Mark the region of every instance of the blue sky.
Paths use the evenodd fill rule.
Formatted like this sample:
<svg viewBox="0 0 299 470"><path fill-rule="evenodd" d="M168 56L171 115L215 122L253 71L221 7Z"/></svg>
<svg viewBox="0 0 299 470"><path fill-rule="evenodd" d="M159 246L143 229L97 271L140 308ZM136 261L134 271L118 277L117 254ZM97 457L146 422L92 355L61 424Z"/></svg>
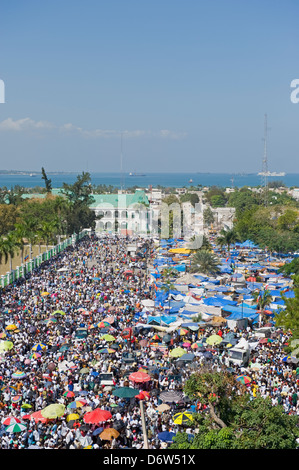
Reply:
<svg viewBox="0 0 299 470"><path fill-rule="evenodd" d="M70 0L41 2L36 0L2 0L0 8L0 78L5 82L5 103L0 104L1 169L18 169L60 171L118 172L120 167L121 138L123 134L123 158L125 171L163 172L198 171L256 172L262 170L264 113L268 116L268 151L269 169L273 171L299 172L299 104L290 102L291 81L299 77L299 34L298 25L299 5L296 0L251 0L215 0L211 1L191 0Z"/></svg>

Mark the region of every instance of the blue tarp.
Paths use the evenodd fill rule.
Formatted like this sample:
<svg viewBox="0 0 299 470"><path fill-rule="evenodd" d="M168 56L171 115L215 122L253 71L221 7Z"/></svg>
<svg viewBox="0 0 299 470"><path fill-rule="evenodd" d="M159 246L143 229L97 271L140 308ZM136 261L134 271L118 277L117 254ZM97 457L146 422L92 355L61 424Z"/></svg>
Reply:
<svg viewBox="0 0 299 470"><path fill-rule="evenodd" d="M203 299L203 301L205 305L222 307L225 306L230 305L230 306L234 305L238 305L236 301L227 300L219 297L208 297L210 298Z"/></svg>
<svg viewBox="0 0 299 470"><path fill-rule="evenodd" d="M231 313L231 314L233 313L245 316L250 315L255 315L255 314L252 308L244 307L243 308L241 307L226 305L228 306L223 307L223 310Z"/></svg>
<svg viewBox="0 0 299 470"><path fill-rule="evenodd" d="M253 323L255 323L259 321L259 315L255 313L252 312L248 313L243 313L243 315L237 312L233 312L230 316L226 317L226 320L238 320L244 318L246 318L250 320L253 320Z"/></svg>

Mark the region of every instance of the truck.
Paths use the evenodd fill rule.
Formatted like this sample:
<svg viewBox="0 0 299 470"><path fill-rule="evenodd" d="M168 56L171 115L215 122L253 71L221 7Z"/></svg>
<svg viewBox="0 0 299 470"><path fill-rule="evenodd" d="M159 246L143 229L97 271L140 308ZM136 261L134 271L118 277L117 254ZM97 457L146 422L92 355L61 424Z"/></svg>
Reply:
<svg viewBox="0 0 299 470"><path fill-rule="evenodd" d="M235 346L237 347L233 347L228 350L228 359L229 365L233 365L233 364L237 365L241 367L247 367L249 362L250 353L250 349L246 348L239 347Z"/></svg>

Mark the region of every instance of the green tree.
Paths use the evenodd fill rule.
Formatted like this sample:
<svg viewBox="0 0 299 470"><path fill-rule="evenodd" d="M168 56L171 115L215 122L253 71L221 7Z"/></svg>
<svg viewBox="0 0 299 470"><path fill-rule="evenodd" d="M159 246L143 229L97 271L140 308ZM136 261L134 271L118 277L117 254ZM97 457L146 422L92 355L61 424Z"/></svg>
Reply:
<svg viewBox="0 0 299 470"><path fill-rule="evenodd" d="M204 225L207 227L211 226L214 222L215 218L214 214L210 206L207 206L205 210L204 208L203 215Z"/></svg>
<svg viewBox="0 0 299 470"><path fill-rule="evenodd" d="M275 315L275 325L278 327L282 327L285 331L289 330L292 331L292 339L299 339L299 274L292 276L293 282L294 298L288 298L282 294L282 298L285 303L285 308L278 311Z"/></svg>
<svg viewBox="0 0 299 470"><path fill-rule="evenodd" d="M210 370L203 366L187 380L183 390L192 402L207 405L204 413L193 414L192 426L196 427L198 431L191 441L185 433L178 433L175 437L170 449L297 449L297 439L299 435L298 424L299 419L297 415L287 415L282 406L273 406L270 398L264 398L259 395L252 401L245 386L236 381L235 376L224 369L220 371Z"/></svg>
<svg viewBox="0 0 299 470"><path fill-rule="evenodd" d="M47 193L51 193L52 189L52 186L51 179L48 179L47 175L43 166L41 170L42 172L42 179L44 180L45 184L46 191Z"/></svg>
<svg viewBox="0 0 299 470"><path fill-rule="evenodd" d="M84 228L88 227L95 228L95 213L89 207L94 200L92 193L92 187L90 183L91 178L89 173L82 172L82 174L77 176L77 180L72 184L63 183L63 187L62 191L69 203L68 208L65 215L66 219L67 234L77 233L79 232Z"/></svg>
<svg viewBox="0 0 299 470"><path fill-rule="evenodd" d="M240 240L240 237L236 230L232 229L227 230L223 229L222 229L219 236L216 241L218 245L222 246L226 245L228 250L229 252L230 250L230 246Z"/></svg>
<svg viewBox="0 0 299 470"><path fill-rule="evenodd" d="M196 272L206 274L216 274L219 270L219 261L215 255L209 250L203 249L204 250L199 250L192 256L191 261L191 265L190 272L194 273Z"/></svg>

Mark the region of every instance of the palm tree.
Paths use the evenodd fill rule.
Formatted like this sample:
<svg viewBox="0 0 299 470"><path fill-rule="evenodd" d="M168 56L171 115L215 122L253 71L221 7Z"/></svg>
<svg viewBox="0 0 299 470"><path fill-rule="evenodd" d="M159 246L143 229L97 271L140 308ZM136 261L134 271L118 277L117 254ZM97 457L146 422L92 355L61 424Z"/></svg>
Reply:
<svg viewBox="0 0 299 470"><path fill-rule="evenodd" d="M57 232L58 226L59 225L57 220L52 220L54 221L45 221L38 227L37 234L39 241L39 248L40 246L40 242L43 241L46 243L46 249L48 252L48 246L49 244L53 239Z"/></svg>
<svg viewBox="0 0 299 470"><path fill-rule="evenodd" d="M228 251L230 251L230 245L240 240L239 234L233 229L229 229L229 230L222 229L219 236L216 241L218 245L222 246L221 247L225 245L227 246Z"/></svg>
<svg viewBox="0 0 299 470"><path fill-rule="evenodd" d="M215 255L208 250L204 249L202 250L198 250L193 256L191 260L191 267L190 272L200 272L204 274L216 274L219 270L219 266L218 268L219 261Z"/></svg>
<svg viewBox="0 0 299 470"><path fill-rule="evenodd" d="M12 271L12 261L19 247L16 243L16 240L13 232L9 232L6 236L2 238L1 244L2 254L4 255L5 261L5 265L9 259L10 264L10 271Z"/></svg>
<svg viewBox="0 0 299 470"><path fill-rule="evenodd" d="M267 289L265 289L260 291L258 290L254 292L253 291L253 296L254 300L256 303L259 310L261 310L261 315L263 315L265 308L271 304L272 300L272 296L269 290Z"/></svg>
<svg viewBox="0 0 299 470"><path fill-rule="evenodd" d="M36 241L38 225L38 221L34 218L26 218L26 219L22 221L22 222L24 229L25 237L27 240L29 244L30 250L30 258L32 258L32 246L35 242Z"/></svg>
<svg viewBox="0 0 299 470"><path fill-rule="evenodd" d="M23 224L15 224L14 236L15 236L16 243L20 249L21 257L21 264L23 264L24 260L24 245L25 245L24 241L26 234Z"/></svg>

